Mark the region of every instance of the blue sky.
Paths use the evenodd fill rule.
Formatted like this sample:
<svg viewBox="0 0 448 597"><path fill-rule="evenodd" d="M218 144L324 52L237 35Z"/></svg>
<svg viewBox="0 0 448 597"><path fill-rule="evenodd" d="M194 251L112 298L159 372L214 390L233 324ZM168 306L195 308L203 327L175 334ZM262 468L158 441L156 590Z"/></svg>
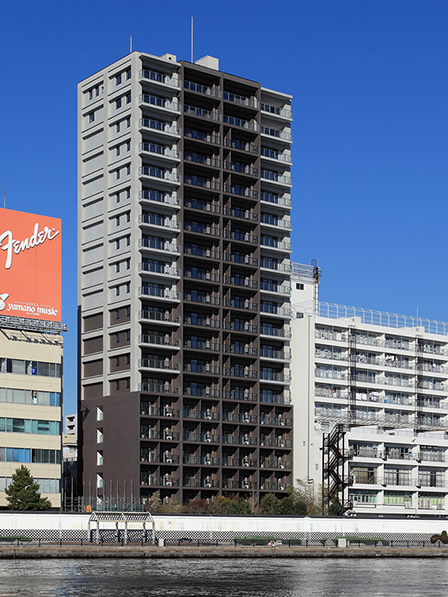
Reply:
<svg viewBox="0 0 448 597"><path fill-rule="evenodd" d="M285 0L280 3L240 0L116 2L106 1L27 0L1 3L0 179L7 182L7 208L59 216L63 221L63 319L70 329L65 338L65 412L76 409L76 83L127 53L131 34L134 49L157 55L173 53L180 59L190 60L190 17L194 16L194 60L208 54L219 57L221 70L262 82L263 86L293 94L293 260L308 263L315 257L323 271L321 300L414 315L448 321L448 291L446 239L448 175L448 37L448 3L434 0Z"/></svg>

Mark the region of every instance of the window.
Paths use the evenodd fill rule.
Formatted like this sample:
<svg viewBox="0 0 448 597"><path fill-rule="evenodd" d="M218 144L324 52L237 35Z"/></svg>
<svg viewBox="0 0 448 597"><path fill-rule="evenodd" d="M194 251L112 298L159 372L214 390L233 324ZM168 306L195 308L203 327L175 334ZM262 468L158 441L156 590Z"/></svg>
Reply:
<svg viewBox="0 0 448 597"><path fill-rule="evenodd" d="M127 141L127 151L130 151L131 146L131 142L129 141Z"/></svg>
<svg viewBox="0 0 448 597"><path fill-rule="evenodd" d="M90 101L93 97L93 89L92 89L90 91L89 89L88 95Z"/></svg>
<svg viewBox="0 0 448 597"><path fill-rule="evenodd" d="M126 309L126 316L129 317L130 317L130 306L127 306Z"/></svg>
<svg viewBox="0 0 448 597"><path fill-rule="evenodd" d="M304 284L302 283L296 283L296 289L299 290L304 290Z"/></svg>
<svg viewBox="0 0 448 597"><path fill-rule="evenodd" d="M97 406L97 421L102 421L104 416L103 410L103 406Z"/></svg>
<svg viewBox="0 0 448 597"><path fill-rule="evenodd" d="M97 443L103 443L104 436L103 435L103 429L101 428L97 428Z"/></svg>
<svg viewBox="0 0 448 597"><path fill-rule="evenodd" d="M120 215L116 216L115 221L116 219L116 226L119 226L120 222L120 216L118 216Z"/></svg>
<svg viewBox="0 0 448 597"><path fill-rule="evenodd" d="M118 357L115 357L115 365L117 368L120 364L120 357L116 356Z"/></svg>
<svg viewBox="0 0 448 597"><path fill-rule="evenodd" d="M116 146L116 156L119 156L120 154L120 146L118 146L120 145Z"/></svg>
<svg viewBox="0 0 448 597"><path fill-rule="evenodd" d="M127 330L126 333L126 340L128 340L129 342L130 338L130 330Z"/></svg>
<svg viewBox="0 0 448 597"><path fill-rule="evenodd" d="M97 451L97 466L103 466L103 451Z"/></svg>
<svg viewBox="0 0 448 597"><path fill-rule="evenodd" d="M116 286L115 289L115 296L119 296L120 294L120 286Z"/></svg>
<svg viewBox="0 0 448 597"><path fill-rule="evenodd" d="M97 474L97 488L99 489L103 488L104 483L103 479L103 475L101 474Z"/></svg>
<svg viewBox="0 0 448 597"><path fill-rule="evenodd" d="M125 378L125 387L127 390L130 386L130 380L129 378Z"/></svg>
<svg viewBox="0 0 448 597"><path fill-rule="evenodd" d="M130 79L131 77L131 69L127 69L126 72L126 79Z"/></svg>
<svg viewBox="0 0 448 597"><path fill-rule="evenodd" d="M127 212L126 215L126 221L129 222L130 222L130 212Z"/></svg>
<svg viewBox="0 0 448 597"><path fill-rule="evenodd" d="M126 96L126 102L127 104L131 102L131 95L129 92Z"/></svg>
<svg viewBox="0 0 448 597"><path fill-rule="evenodd" d="M129 198L130 198L130 189L129 187L126 191L126 197Z"/></svg>
<svg viewBox="0 0 448 597"><path fill-rule="evenodd" d="M120 247L120 239L118 239L115 241L116 247L116 249L119 249Z"/></svg>
<svg viewBox="0 0 448 597"><path fill-rule="evenodd" d="M92 112L88 114L88 122L91 123L95 120L95 114L96 113Z"/></svg>
<svg viewBox="0 0 448 597"><path fill-rule="evenodd" d="M116 199L116 203L119 203L120 201L120 193L116 193L115 197Z"/></svg>
<svg viewBox="0 0 448 597"><path fill-rule="evenodd" d="M119 390L120 388L120 382L121 381L117 380L115 382L115 390Z"/></svg>
<svg viewBox="0 0 448 597"><path fill-rule="evenodd" d="M120 169L117 169L116 172L116 178L117 180L120 179Z"/></svg>
<svg viewBox="0 0 448 597"><path fill-rule="evenodd" d="M131 124L131 118L129 118L131 117L127 118L127 127L129 128Z"/></svg>
<svg viewBox="0 0 448 597"><path fill-rule="evenodd" d="M131 355L127 354L125 356L125 362L126 364L130 364L130 356Z"/></svg>
<svg viewBox="0 0 448 597"><path fill-rule="evenodd" d="M117 262L115 265L115 269L116 273L119 273L120 269L120 262Z"/></svg>
<svg viewBox="0 0 448 597"><path fill-rule="evenodd" d="M128 269L129 271L130 267L130 259L127 259L126 262L126 269Z"/></svg>
<svg viewBox="0 0 448 597"><path fill-rule="evenodd" d="M115 335L115 342L118 343L120 342L120 334L118 331Z"/></svg>
<svg viewBox="0 0 448 597"><path fill-rule="evenodd" d="M130 244L130 236L129 234L126 238L127 244L128 247Z"/></svg>
<svg viewBox="0 0 448 597"><path fill-rule="evenodd" d="M121 108L122 102L121 98L118 98L116 101L116 109L117 109Z"/></svg>
<svg viewBox="0 0 448 597"><path fill-rule="evenodd" d="M117 85L121 84L122 80L122 75L121 73L116 76L116 85Z"/></svg>
<svg viewBox="0 0 448 597"><path fill-rule="evenodd" d="M115 313L115 318L116 320L120 319L120 309L117 309Z"/></svg>
<svg viewBox="0 0 448 597"><path fill-rule="evenodd" d="M120 131L120 122L117 122L116 125L116 133L119 133Z"/></svg>
<svg viewBox="0 0 448 597"><path fill-rule="evenodd" d="M131 171L131 169L130 165L127 165L127 175L130 175Z"/></svg>

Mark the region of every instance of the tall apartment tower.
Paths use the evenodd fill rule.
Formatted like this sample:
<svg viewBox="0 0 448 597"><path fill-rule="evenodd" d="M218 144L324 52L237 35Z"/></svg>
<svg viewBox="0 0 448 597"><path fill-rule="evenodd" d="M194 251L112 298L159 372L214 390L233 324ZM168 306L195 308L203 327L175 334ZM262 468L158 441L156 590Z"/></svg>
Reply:
<svg viewBox="0 0 448 597"><path fill-rule="evenodd" d="M160 57L134 52L81 82L78 87L79 199L79 335L80 364L79 409L80 464L84 496L107 504L116 499L145 499L158 489L162 498L185 502L198 497L212 500L226 493L259 499L264 493L285 491L292 482L292 408L289 394L290 280L291 96L262 88L259 83L220 72L218 60L208 56L192 64L169 54Z"/></svg>

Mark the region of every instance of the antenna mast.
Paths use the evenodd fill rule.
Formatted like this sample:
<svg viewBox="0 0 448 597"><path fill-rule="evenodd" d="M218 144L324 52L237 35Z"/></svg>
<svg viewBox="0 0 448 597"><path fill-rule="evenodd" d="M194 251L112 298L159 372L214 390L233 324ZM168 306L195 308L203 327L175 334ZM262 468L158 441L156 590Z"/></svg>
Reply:
<svg viewBox="0 0 448 597"><path fill-rule="evenodd" d="M131 54L133 50L132 47L132 34L130 37L130 52Z"/></svg>
<svg viewBox="0 0 448 597"><path fill-rule="evenodd" d="M193 15L191 18L191 63L193 63Z"/></svg>

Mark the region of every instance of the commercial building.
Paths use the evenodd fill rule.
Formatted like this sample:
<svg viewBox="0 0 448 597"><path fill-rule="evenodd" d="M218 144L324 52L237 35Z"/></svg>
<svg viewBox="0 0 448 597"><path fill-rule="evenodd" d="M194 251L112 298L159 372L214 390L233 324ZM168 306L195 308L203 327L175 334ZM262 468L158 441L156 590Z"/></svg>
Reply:
<svg viewBox="0 0 448 597"><path fill-rule="evenodd" d="M212 499L225 492L258 499L263 492L283 492L292 482L292 410L289 393L290 239L291 96L262 88L259 83L221 72L217 59L208 56L192 64L169 54L160 57L134 52L81 82L78 87L79 207L79 346L81 362L79 408L80 471L84 496L96 500L143 499L159 489L162 499L172 498L184 502L197 497Z"/></svg>
<svg viewBox="0 0 448 597"><path fill-rule="evenodd" d="M63 339L61 333L65 328L60 322L61 287L60 266L61 251L60 234L60 220L0 208L0 292L0 509L7 506L5 490L17 468L24 464L39 484L41 494L50 500L54 509L61 506L61 436Z"/></svg>
<svg viewBox="0 0 448 597"><path fill-rule="evenodd" d="M339 499L352 506L355 512L386 514L429 515L448 509L448 409L448 324L388 313L317 302L319 274L315 268L294 264L292 278L294 318L292 322L292 395L294 399L296 447L294 457L294 477L310 481L317 488L325 477L325 486L339 487Z"/></svg>

